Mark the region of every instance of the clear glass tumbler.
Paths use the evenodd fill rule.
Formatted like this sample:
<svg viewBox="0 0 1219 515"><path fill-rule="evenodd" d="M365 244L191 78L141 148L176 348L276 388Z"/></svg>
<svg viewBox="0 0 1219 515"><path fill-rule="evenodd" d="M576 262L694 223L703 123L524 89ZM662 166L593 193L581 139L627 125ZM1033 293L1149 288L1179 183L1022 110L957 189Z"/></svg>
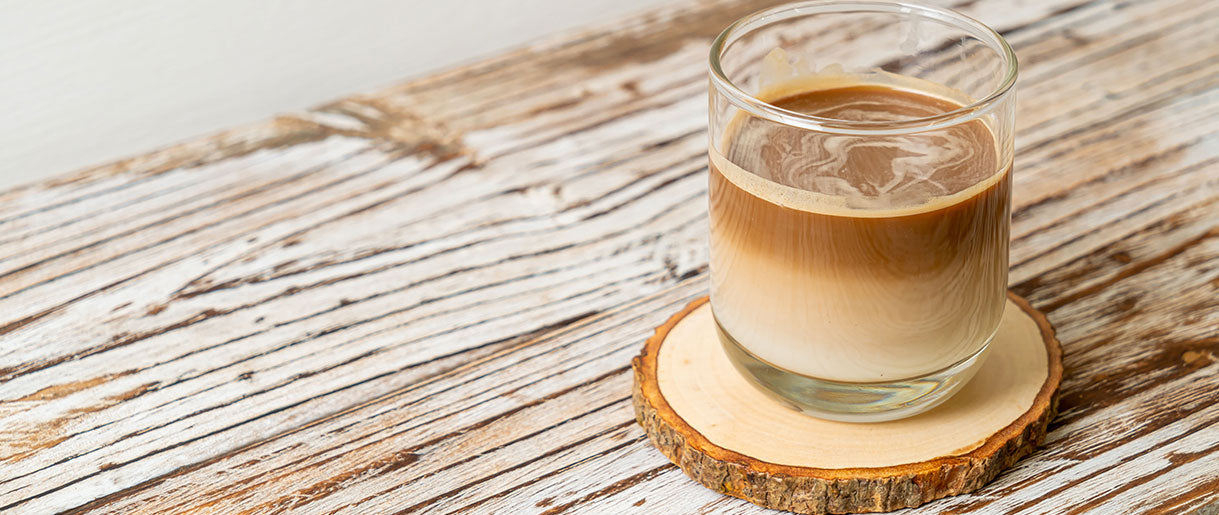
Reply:
<svg viewBox="0 0 1219 515"><path fill-rule="evenodd" d="M1002 37L984 24L951 10L909 2L829 0L794 3L755 13L732 24L713 42L710 58L710 182L711 303L723 347L739 371L765 392L808 414L843 421L880 421L905 417L935 407L966 383L983 363L1006 304L1016 57Z"/></svg>

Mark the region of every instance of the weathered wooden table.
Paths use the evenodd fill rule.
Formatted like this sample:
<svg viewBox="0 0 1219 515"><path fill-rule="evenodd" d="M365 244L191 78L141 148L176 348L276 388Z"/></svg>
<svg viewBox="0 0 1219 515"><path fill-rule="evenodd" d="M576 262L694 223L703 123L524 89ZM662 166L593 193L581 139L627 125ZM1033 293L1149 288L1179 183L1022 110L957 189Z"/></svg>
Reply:
<svg viewBox="0 0 1219 515"><path fill-rule="evenodd" d="M694 2L546 42L478 64L0 195L0 512L58 511L375 512L753 512L755 507L698 487L649 445L632 417L628 363L655 325L706 289L705 204L705 57L709 39L728 22L765 2ZM977 494L938 501L914 512L1045 513L1219 510L1219 132L1219 6L1211 0L1104 1L980 0L956 6L1001 29L1023 61L1018 121L1012 286L1050 316L1064 344L1067 372L1060 413L1043 448Z"/></svg>

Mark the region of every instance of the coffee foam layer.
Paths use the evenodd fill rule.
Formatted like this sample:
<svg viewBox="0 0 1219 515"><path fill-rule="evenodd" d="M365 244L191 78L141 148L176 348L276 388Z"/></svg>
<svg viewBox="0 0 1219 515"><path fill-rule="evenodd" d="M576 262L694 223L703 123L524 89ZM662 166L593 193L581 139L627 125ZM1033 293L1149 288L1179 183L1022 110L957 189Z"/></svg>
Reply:
<svg viewBox="0 0 1219 515"><path fill-rule="evenodd" d="M866 136L805 129L739 112L728 122L719 145L711 145L710 160L737 186L782 206L803 211L840 216L883 218L923 213L954 205L996 184L1006 170L996 138L984 119L975 119L956 125L910 134L888 134L881 128ZM778 50L767 56L758 99L793 113L846 122L878 122L906 120L938 115L961 108L970 101L963 93L925 80L878 71L862 75L845 73L833 66L810 75L798 66L789 65L785 54Z"/></svg>
<svg viewBox="0 0 1219 515"><path fill-rule="evenodd" d="M776 205L791 209L823 215L862 218L889 218L913 215L935 211L961 203L992 187L1005 177L1009 167L1004 167L984 180L959 192L944 196L932 197L920 204L896 208L854 207L846 196L831 195L788 186L763 178L736 165L712 147L709 153L711 162L723 176L739 188Z"/></svg>

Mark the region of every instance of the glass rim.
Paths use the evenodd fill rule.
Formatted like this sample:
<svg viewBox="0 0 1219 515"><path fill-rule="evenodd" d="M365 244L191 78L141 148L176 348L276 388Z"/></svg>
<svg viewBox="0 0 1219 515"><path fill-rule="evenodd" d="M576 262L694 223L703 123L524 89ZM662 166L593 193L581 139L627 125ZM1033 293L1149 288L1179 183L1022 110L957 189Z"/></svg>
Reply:
<svg viewBox="0 0 1219 515"><path fill-rule="evenodd" d="M991 108L1012 91L1018 75L1018 62L1014 51L1002 35L980 21L954 10L907 0L804 0L761 10L738 19L722 31L711 44L709 62L711 83L736 106L755 116L798 128L845 135L888 135L916 133L944 128L971 121L987 113ZM999 55L1005 67L1003 79L990 93L967 105L941 114L898 121L850 121L816 116L783 109L761 100L746 92L730 80L724 72L720 61L725 45L744 27L760 22L765 26L767 18L787 14L779 20L803 14L811 14L830 6L847 6L856 9L824 12L866 12L912 14L936 20L964 30L980 39Z"/></svg>

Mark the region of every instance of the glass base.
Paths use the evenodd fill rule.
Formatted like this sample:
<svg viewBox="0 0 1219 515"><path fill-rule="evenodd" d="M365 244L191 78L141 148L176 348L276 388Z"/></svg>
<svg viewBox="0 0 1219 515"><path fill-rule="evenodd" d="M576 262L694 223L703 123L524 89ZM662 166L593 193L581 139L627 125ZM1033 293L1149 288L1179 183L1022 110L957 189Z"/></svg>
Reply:
<svg viewBox="0 0 1219 515"><path fill-rule="evenodd" d="M993 334L977 352L962 361L925 376L890 382L861 383L832 381L810 377L780 368L759 358L747 350L726 331L716 320L716 327L722 345L735 368L748 380L769 396L794 409L819 418L848 422L879 422L905 418L928 410L945 401L969 381L984 362Z"/></svg>

